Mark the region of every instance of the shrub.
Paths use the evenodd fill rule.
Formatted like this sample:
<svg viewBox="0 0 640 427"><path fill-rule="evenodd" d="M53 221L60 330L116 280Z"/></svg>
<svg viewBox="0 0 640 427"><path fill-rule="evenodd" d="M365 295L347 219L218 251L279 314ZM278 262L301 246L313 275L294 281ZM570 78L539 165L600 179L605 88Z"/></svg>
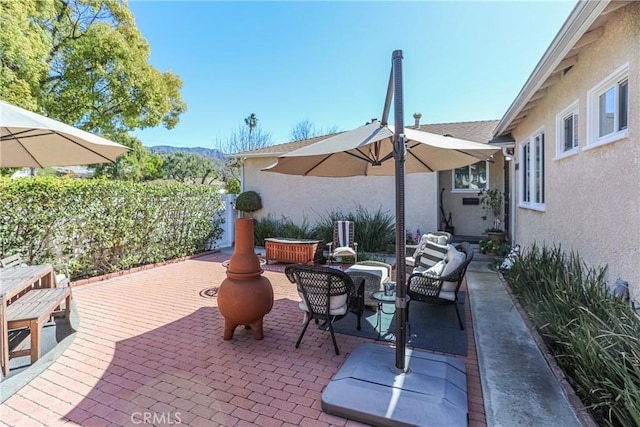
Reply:
<svg viewBox="0 0 640 427"><path fill-rule="evenodd" d="M579 396L600 424L622 426L640 425L640 317L633 306L610 294L605 279L606 268L587 268L576 253L564 254L559 247L550 248L533 246L521 254L512 267L504 273L509 284L541 334Z"/></svg>
<svg viewBox="0 0 640 427"><path fill-rule="evenodd" d="M207 249L210 242L220 237L222 219L220 213L222 203L217 187L174 183L136 183L98 179L86 180L47 177L17 180L0 179L0 250L2 257L18 252L22 252L30 263L68 263L73 279L97 275L194 254Z"/></svg>
<svg viewBox="0 0 640 427"><path fill-rule="evenodd" d="M262 201L260 196L257 192L253 191L245 191L237 196L235 203L235 208L240 211L250 213L262 209Z"/></svg>
<svg viewBox="0 0 640 427"><path fill-rule="evenodd" d="M499 256L504 256L508 254L510 250L510 246L508 242L500 242L490 238L480 240L479 245L479 249L481 253L486 254L495 254Z"/></svg>

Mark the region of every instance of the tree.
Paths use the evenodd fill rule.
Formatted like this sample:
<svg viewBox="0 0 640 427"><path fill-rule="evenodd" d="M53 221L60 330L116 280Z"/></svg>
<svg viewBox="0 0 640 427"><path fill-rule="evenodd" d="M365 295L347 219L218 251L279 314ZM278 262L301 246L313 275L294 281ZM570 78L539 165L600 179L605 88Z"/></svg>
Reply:
<svg viewBox="0 0 640 427"><path fill-rule="evenodd" d="M182 83L178 76L169 72L161 73L149 64L149 46L137 28L133 16L124 1L86 0L24 1L3 1L0 19L0 98L15 104L122 143L134 141L122 138L129 130L162 125L169 129L173 128L186 108L179 93Z"/></svg>
<svg viewBox="0 0 640 427"><path fill-rule="evenodd" d="M134 137L125 133L117 138L118 141L132 148L129 152L121 156L113 163L100 164L95 166L95 176L105 176L114 179L118 179L138 182L159 179L164 177L163 160L158 154L152 154L142 145L141 141Z"/></svg>
<svg viewBox="0 0 640 427"><path fill-rule="evenodd" d="M314 124L308 120L304 120L294 125L290 133L290 137L292 141L297 141L312 138L318 136L327 135L332 134L337 132L337 126L330 127L325 130L321 129L316 129Z"/></svg>
<svg viewBox="0 0 640 427"><path fill-rule="evenodd" d="M258 124L258 119L254 113L244 119L244 127L241 123L230 135L227 139L218 139L215 146L225 153L232 153L263 148L272 144L272 138L271 133L263 130Z"/></svg>
<svg viewBox="0 0 640 427"><path fill-rule="evenodd" d="M166 154L164 162L164 170L166 178L174 179L178 181L183 182L190 178L194 183L198 177L202 184L206 183L207 178L212 177L219 177L218 168L215 159L211 159L197 153L178 151Z"/></svg>
<svg viewBox="0 0 640 427"><path fill-rule="evenodd" d="M251 135L253 130L257 125L258 119L255 113L251 113L248 117L244 119L245 123L249 128L249 134Z"/></svg>

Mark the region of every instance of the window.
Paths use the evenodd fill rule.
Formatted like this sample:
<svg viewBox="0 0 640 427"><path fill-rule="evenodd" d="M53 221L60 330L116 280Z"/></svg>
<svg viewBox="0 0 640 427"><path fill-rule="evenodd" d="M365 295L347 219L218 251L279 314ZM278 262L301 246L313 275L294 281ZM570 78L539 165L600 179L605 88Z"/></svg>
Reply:
<svg viewBox="0 0 640 427"><path fill-rule="evenodd" d="M589 120L588 145L595 146L615 141L628 136L628 106L629 102L628 93L628 64L626 64L604 80L599 84L588 92L588 108Z"/></svg>
<svg viewBox="0 0 640 427"><path fill-rule="evenodd" d="M521 149L520 183L520 205L540 209L544 209L545 197L544 189L545 185L544 178L544 160L545 152L543 131L539 131L522 144Z"/></svg>
<svg viewBox="0 0 640 427"><path fill-rule="evenodd" d="M559 114L556 117L556 129L557 145L556 156L560 157L577 152L578 144L579 146L578 133L578 103L575 102L565 109Z"/></svg>
<svg viewBox="0 0 640 427"><path fill-rule="evenodd" d="M454 192L474 192L476 193L480 190L488 188L488 169L485 161L480 161L480 162L460 168L455 169L453 172L453 181L452 188Z"/></svg>

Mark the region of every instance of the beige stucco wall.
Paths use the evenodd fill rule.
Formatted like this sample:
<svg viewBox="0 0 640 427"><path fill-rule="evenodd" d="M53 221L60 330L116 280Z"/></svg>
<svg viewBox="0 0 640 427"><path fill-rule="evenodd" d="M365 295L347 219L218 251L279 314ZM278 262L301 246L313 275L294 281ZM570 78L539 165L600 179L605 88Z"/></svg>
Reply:
<svg viewBox="0 0 640 427"><path fill-rule="evenodd" d="M448 218L449 211L452 215L452 222L455 228L455 234L463 236L476 236L480 237L484 235L486 229L493 227L493 221L490 217L485 222L482 218L485 214L481 205L463 205L463 198L479 198L478 192L451 192L453 181L453 171L444 171L439 173L440 177L440 188L444 188L443 199L443 208ZM488 164L489 168L488 178L489 180L489 188L496 188L504 192L504 156L499 152L494 155L494 162Z"/></svg>
<svg viewBox="0 0 640 427"><path fill-rule="evenodd" d="M304 219L311 227L328 213L339 209L345 212L355 211L359 205L374 214L379 208L395 217L395 177L360 177L338 178L305 177L260 171L276 162L276 158L249 158L244 160L244 190L254 190L260 194L263 202L263 209L254 213L256 218L264 217L270 214L278 218L284 216L301 225ZM433 173L407 174L405 180L405 226L413 235L418 228L423 232L437 229L437 174Z"/></svg>
<svg viewBox="0 0 640 427"><path fill-rule="evenodd" d="M640 3L632 3L614 13L606 26L602 37L580 53L578 63L555 85L550 88L546 96L513 133L519 144L543 126L545 135L545 210L539 211L517 207L517 213L515 241L526 246L534 242L559 245L566 251L576 250L588 265L595 266L608 264L608 278L611 283L619 277L629 281L632 297L640 302ZM587 149L587 92L625 63L629 63L629 116L628 121L629 137L595 148ZM556 115L577 99L579 103L579 153L556 160ZM515 190L520 187L516 178Z"/></svg>

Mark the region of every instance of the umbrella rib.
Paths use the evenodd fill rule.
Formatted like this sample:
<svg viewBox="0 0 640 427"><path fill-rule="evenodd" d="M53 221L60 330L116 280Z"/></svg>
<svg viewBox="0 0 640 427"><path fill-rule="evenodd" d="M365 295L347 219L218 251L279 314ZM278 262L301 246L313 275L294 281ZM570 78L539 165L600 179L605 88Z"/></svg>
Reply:
<svg viewBox="0 0 640 427"><path fill-rule="evenodd" d="M309 169L302 174L302 176L306 176L323 163L330 158L333 154L329 154L328 156L324 158L320 161L316 163Z"/></svg>
<svg viewBox="0 0 640 427"><path fill-rule="evenodd" d="M24 145L19 137L14 137L16 138L10 138L16 140L29 156L38 166L40 168L44 168L40 162L34 157L28 148ZM11 132L12 131L7 130L9 133L9 135L16 135Z"/></svg>
<svg viewBox="0 0 640 427"><path fill-rule="evenodd" d="M408 155L412 156L412 158L417 159L415 160L426 168L428 172L435 172L432 168L421 159L414 154L409 150L407 150Z"/></svg>
<svg viewBox="0 0 640 427"><path fill-rule="evenodd" d="M38 137L49 135L54 133L53 131L41 130L38 134L34 134L22 135L24 134L31 133L35 130L31 129L27 129L23 131L14 133L7 129L10 134L0 137L0 141L18 140L18 138L23 139L29 138Z"/></svg>
<svg viewBox="0 0 640 427"><path fill-rule="evenodd" d="M375 162L375 159L370 158L364 153L359 149L355 149L360 155L350 152L344 152L344 153L352 156L360 160L366 161L367 163L371 163Z"/></svg>
<svg viewBox="0 0 640 427"><path fill-rule="evenodd" d="M78 146L79 146L88 151L89 151L105 160L110 163L114 163L115 165L115 161L110 159L109 158L94 150L87 146L81 144L62 133L54 132L54 133Z"/></svg>

